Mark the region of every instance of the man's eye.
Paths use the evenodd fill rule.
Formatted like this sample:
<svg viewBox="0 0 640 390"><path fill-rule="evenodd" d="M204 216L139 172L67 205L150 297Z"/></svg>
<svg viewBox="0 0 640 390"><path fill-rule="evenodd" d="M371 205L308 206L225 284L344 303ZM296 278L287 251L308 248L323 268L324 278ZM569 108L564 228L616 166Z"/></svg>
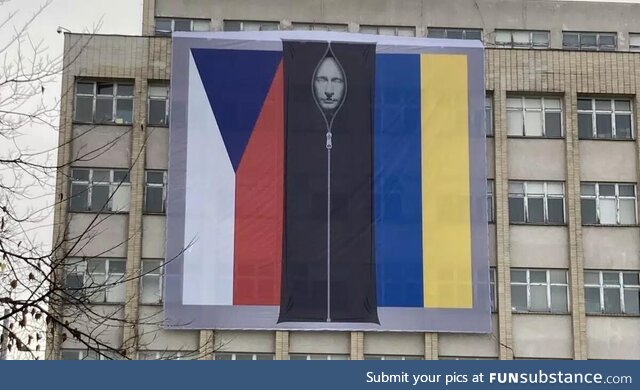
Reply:
<svg viewBox="0 0 640 390"><path fill-rule="evenodd" d="M343 84L341 83L343 83L343 79L339 78L334 78L333 77L332 82L337 83Z"/></svg>
<svg viewBox="0 0 640 390"><path fill-rule="evenodd" d="M325 77L316 77L316 82L325 82L329 80Z"/></svg>

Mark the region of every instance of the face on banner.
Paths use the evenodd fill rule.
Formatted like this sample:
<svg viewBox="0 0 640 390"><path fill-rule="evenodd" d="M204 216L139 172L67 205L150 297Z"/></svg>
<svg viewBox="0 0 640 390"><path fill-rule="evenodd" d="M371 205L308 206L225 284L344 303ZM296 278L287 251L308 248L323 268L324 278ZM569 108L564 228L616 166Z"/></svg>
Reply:
<svg viewBox="0 0 640 390"><path fill-rule="evenodd" d="M178 33L173 39L172 98L165 291L165 323L171 327L197 329L277 329L490 332L490 299L487 237L483 65L482 46L472 42L416 40L409 46L392 36L364 42L347 33L308 34L310 39L287 39L287 31L270 34Z"/></svg>

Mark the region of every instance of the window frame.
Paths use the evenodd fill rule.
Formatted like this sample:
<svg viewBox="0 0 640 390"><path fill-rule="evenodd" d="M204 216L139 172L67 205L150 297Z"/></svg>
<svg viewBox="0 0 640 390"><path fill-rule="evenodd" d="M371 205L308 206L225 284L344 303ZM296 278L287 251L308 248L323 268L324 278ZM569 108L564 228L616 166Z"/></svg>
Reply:
<svg viewBox="0 0 640 390"><path fill-rule="evenodd" d="M167 205L167 194L168 174L168 170L154 169L146 169L144 176L144 195L143 210L143 214L156 215L166 215ZM162 211L149 211L147 208L147 202L148 188L162 188ZM163 173L163 183L148 183L148 173Z"/></svg>
<svg viewBox="0 0 640 390"><path fill-rule="evenodd" d="M298 31L325 31L344 32L348 32L348 24L334 23L327 23L305 22L291 22L291 30ZM309 27L307 28L301 28L299 27Z"/></svg>
<svg viewBox="0 0 640 390"><path fill-rule="evenodd" d="M67 279L70 274L81 275L83 282L79 293L87 298L89 303L97 305L117 305L124 304L126 300L126 267L127 265L126 258L108 257L97 257L89 258L71 257L66 259L64 270L64 287L68 294L73 296L74 292L67 283ZM104 272L91 273L89 270L89 261L99 261L104 262ZM109 301L109 291L116 287L122 290L120 295L123 297L122 301L118 300ZM124 267L124 273L114 273L110 272L111 262L123 263ZM101 284L95 282L95 275L104 275L104 282ZM110 282L111 276L120 276L116 282ZM98 297L102 296L102 299L96 299L96 295Z"/></svg>
<svg viewBox="0 0 640 390"><path fill-rule="evenodd" d="M580 181L581 191L580 190L581 210L583 206L581 201L584 199L595 199L596 215L596 224L590 223L585 224L584 221L581 221L583 226L638 226L638 214L637 191L637 187L636 183L621 183ZM600 210L600 204L601 198L608 199L614 199L616 206L616 224L605 224L601 223ZM634 215L635 223L631 224L621 224L620 203L620 199L634 199ZM606 195L600 196L600 185L615 185L614 196ZM628 186L633 186L634 192L634 196L622 195L624 196L619 195L619 185ZM594 185L595 195L584 195L582 189L582 185Z"/></svg>
<svg viewBox="0 0 640 390"><path fill-rule="evenodd" d="M495 179L489 178L487 181L487 206L488 224L495 224Z"/></svg>
<svg viewBox="0 0 640 390"><path fill-rule="evenodd" d="M507 96L507 102L506 106L507 116L507 138L521 138L538 139L542 138L547 139L564 139L565 137L563 110L563 101L561 97L549 96L538 96L515 95L511 96ZM541 116L542 136L537 136L527 135L526 122L526 112L540 112ZM547 113L560 114L560 136L553 136L547 135L546 115ZM510 133L509 124L509 112L521 112L522 116L522 125L521 134L518 135ZM540 108L526 108L526 101L531 99L540 100ZM511 99L519 99L521 104L521 109L510 107L508 101ZM559 108L549 107L544 103L550 100L559 101Z"/></svg>
<svg viewBox="0 0 640 390"><path fill-rule="evenodd" d="M509 179L508 184L509 188L512 184L522 184L523 192L522 196L512 193L510 188L508 189L508 202L512 198L524 198L523 208L524 216L524 221L512 221L510 212L509 214L509 225L533 225L556 226L565 226L567 222L566 199L566 189L565 182L561 181L510 180ZM557 184L562 184L563 193L561 198L563 207L563 223L555 223L549 222L549 215L548 202L549 198L554 199L559 199L559 195L549 195L548 188L548 183ZM530 218L529 213L529 199L531 198L538 199L543 198L543 222L529 222ZM528 183L539 183L543 184L543 192L542 197L537 194L533 194L529 195L528 190Z"/></svg>
<svg viewBox="0 0 640 390"><path fill-rule="evenodd" d="M132 80L101 80L77 78L74 85L74 109L72 122L78 124L114 125L119 126L129 126L133 124L135 115L135 82ZM110 97L112 106L111 113L111 120L107 121L98 121L96 118L96 112L97 102L100 97ZM91 121L85 121L77 119L79 97L88 98L92 99ZM131 120L130 122L123 121L119 123L117 115L117 106L119 100L130 100L132 109ZM113 91L111 95L98 94L97 87L97 83L112 84ZM81 83L87 84L92 83L92 94L78 92L78 84ZM133 95L119 95L119 88L124 85L131 86Z"/></svg>
<svg viewBox="0 0 640 390"><path fill-rule="evenodd" d="M415 37L417 36L417 31L415 26L404 26L370 25L364 24L359 26L359 33L366 34L380 35L387 36ZM394 34L391 35L387 34L381 34L380 29L394 29ZM401 31L412 32L412 35L400 35L399 32ZM366 30L375 30L375 32L371 32L365 31L363 33L363 29Z"/></svg>
<svg viewBox="0 0 640 390"><path fill-rule="evenodd" d="M485 135L488 137L494 137L494 128L495 124L494 119L494 113L493 94L487 94L485 97L485 122L484 120L485 128ZM487 121L489 121L489 126L487 126Z"/></svg>
<svg viewBox="0 0 640 390"><path fill-rule="evenodd" d="M147 125L153 127L169 127L170 113L170 84L167 80L163 82L149 82L147 86L148 91L147 98ZM150 119L151 109L151 101L162 101L164 100L165 104L164 117L164 124L152 123ZM166 97L155 96L151 94L151 87L158 87L167 88L167 93Z"/></svg>
<svg viewBox="0 0 640 390"><path fill-rule="evenodd" d="M214 360L218 360L222 361L229 360L238 360L237 357L239 355L251 355L252 359L239 359L242 360L275 360L275 355L271 353L262 353L240 352L228 352L223 351L219 352L214 352ZM230 357L230 359L218 359L218 354L222 355L226 355ZM272 359L258 359L259 356L265 357L268 356Z"/></svg>
<svg viewBox="0 0 640 390"><path fill-rule="evenodd" d="M578 129L578 136L580 140L596 140L619 141L635 141L635 131L634 110L633 99L629 98L615 98L584 96L579 96L577 101L584 100L591 100L591 110L580 109L576 105L576 115L579 118L580 114L591 114L591 125L592 129L590 138L584 138L580 136L579 120L577 121ZM598 137L596 118L598 114L609 114L611 123L611 138L606 138ZM616 119L616 113L630 116L630 122L631 126L629 138L617 138ZM609 100L612 108L610 111L596 109L596 100ZM616 105L616 101L628 101L630 109L628 111L624 110L617 110Z"/></svg>
<svg viewBox="0 0 640 390"><path fill-rule="evenodd" d="M195 22L206 22L209 26L207 31L211 31L211 19L199 18L183 18L161 17L156 17L154 20L154 36L160 36L171 37L173 32L176 32L175 27L175 21L189 21L190 26L188 32L198 31L202 30L194 30ZM171 31L157 30L157 24L158 20L165 21L170 21L171 27ZM183 29L179 31L184 31Z"/></svg>
<svg viewBox="0 0 640 390"><path fill-rule="evenodd" d="M110 168L80 167L71 167L69 181L67 205L69 212L76 213L92 213L129 214L131 205L131 184L130 169ZM105 204L100 210L92 210L92 204L93 190L97 183L98 186L109 186L109 195ZM73 195L73 184L87 186L83 193L86 194L86 204L87 206L85 210L74 210L71 206L72 200L79 195ZM113 200L115 193L123 187L128 189L128 198L126 210L113 210ZM94 171L109 171L109 182L99 181L93 181ZM89 170L88 180L78 180L74 179L74 170ZM127 181L120 181L116 182L114 178L116 172L126 172Z"/></svg>
<svg viewBox="0 0 640 390"><path fill-rule="evenodd" d="M164 302L164 290L163 292L164 285L163 281L164 277L164 260L160 259L141 259L140 278L140 282L139 303L142 305L162 305ZM158 277L158 291L159 293L158 300L153 302L143 302L143 295L144 281L150 277ZM159 266L155 266L151 271L145 272L144 269L144 264L150 262L159 263Z"/></svg>
<svg viewBox="0 0 640 390"><path fill-rule="evenodd" d="M640 284L636 285L626 285L624 282L624 274L636 274L640 279L640 271L628 270L585 270L584 284L585 304L585 314L590 315L602 315L625 316L640 316L640 313L626 313L625 294L625 289L637 290L640 291ZM605 299L604 289L619 289L620 308L620 312L606 312ZM599 299L600 311L596 312L588 311L586 301L586 292L587 288L598 288L599 294ZM618 285L609 284L605 284L603 275L606 273L618 273ZM598 284L587 283L586 278L587 273L598 273Z"/></svg>
<svg viewBox="0 0 640 390"><path fill-rule="evenodd" d="M289 356L289 360L351 360L349 354L308 354L290 353ZM322 359L312 359L312 357L325 357ZM295 357L295 359L291 359L291 357Z"/></svg>
<svg viewBox="0 0 640 390"><path fill-rule="evenodd" d="M498 304L497 283L497 270L495 266L490 266L489 273L490 292L491 296L490 298L491 302L491 313L497 313L498 309Z"/></svg>
<svg viewBox="0 0 640 390"><path fill-rule="evenodd" d="M495 29L494 32L494 37L497 37L497 33L508 33L510 36L510 43L502 42L498 42L496 38L494 40L495 45L501 47L515 48L534 49L546 49L550 48L550 30L528 30L506 29ZM529 44L527 45L516 44L514 40L514 33L528 33L529 37ZM546 45L535 45L533 37L535 33L546 33L546 39L547 37Z"/></svg>
<svg viewBox="0 0 640 390"><path fill-rule="evenodd" d="M467 32L480 32L480 41L483 42L484 40L484 33L482 28L477 28L455 27L427 27L427 38L442 39L459 39L461 38L448 38L449 32L450 31L462 32L462 37L461 39L466 40L466 39L473 40L475 39L471 38L467 38ZM435 31L442 30L444 33L444 38L436 38L430 35L432 30L437 30Z"/></svg>
<svg viewBox="0 0 640 390"><path fill-rule="evenodd" d="M636 32L630 32L629 35L629 51L640 51L640 33ZM637 38L638 42L637 44L632 44L632 38Z"/></svg>
<svg viewBox="0 0 640 390"><path fill-rule="evenodd" d="M223 31L278 31L282 30L282 26L280 21L256 20L246 20L225 19L223 22ZM226 28L226 22L233 23L239 23L240 27L238 30L230 30ZM246 30L245 24L259 24L259 30ZM278 26L275 30L270 29L262 30L263 25Z"/></svg>
<svg viewBox="0 0 640 390"><path fill-rule="evenodd" d="M571 314L569 283L569 277L567 269L547 269L525 268L511 268L510 272L517 271L526 271L526 282L514 282L512 277L510 283L510 287L512 290L514 285L519 286L526 286L526 310L517 309L512 302L512 313L532 313L565 314ZM542 286L546 287L546 306L547 310L533 310L531 307L531 286ZM558 287L564 287L566 292L566 303L567 311L553 311L551 290L553 286ZM545 271L546 275L546 282L531 282L530 275L531 271ZM565 283L551 282L551 271L563 271L565 276Z"/></svg>
<svg viewBox="0 0 640 390"><path fill-rule="evenodd" d="M563 49L570 49L582 51L616 51L618 48L618 39L617 32L607 32L585 31L563 31L563 36L562 45ZM601 45L600 41L602 36L611 36L614 40L613 47L611 48ZM571 35L577 36L578 40L578 45L577 47L565 45L565 37ZM582 42L584 35L595 35L595 39L596 41L595 46L585 45Z"/></svg>
<svg viewBox="0 0 640 390"><path fill-rule="evenodd" d="M407 360L411 361L420 360L424 360L424 357L419 355L386 355L368 354L364 354L364 360L381 361L389 360L392 361L403 361Z"/></svg>

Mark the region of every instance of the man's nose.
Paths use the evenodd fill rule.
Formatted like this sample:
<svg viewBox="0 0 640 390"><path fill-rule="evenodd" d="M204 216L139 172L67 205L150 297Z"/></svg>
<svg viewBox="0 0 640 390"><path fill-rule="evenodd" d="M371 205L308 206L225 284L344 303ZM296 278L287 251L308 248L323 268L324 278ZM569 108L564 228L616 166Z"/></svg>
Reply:
<svg viewBox="0 0 640 390"><path fill-rule="evenodd" d="M325 91L325 94L327 98L333 98L331 97L335 94L332 92Z"/></svg>

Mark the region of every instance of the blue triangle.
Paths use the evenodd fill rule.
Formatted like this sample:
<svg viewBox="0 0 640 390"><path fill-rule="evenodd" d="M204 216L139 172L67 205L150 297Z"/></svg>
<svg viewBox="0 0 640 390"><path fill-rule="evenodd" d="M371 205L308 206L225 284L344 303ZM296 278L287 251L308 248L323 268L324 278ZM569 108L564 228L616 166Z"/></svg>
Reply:
<svg viewBox="0 0 640 390"><path fill-rule="evenodd" d="M192 54L210 104L217 121L226 148L234 170L237 171L239 164L268 92L281 58L283 52L275 51L242 50L204 49L191 49Z"/></svg>

